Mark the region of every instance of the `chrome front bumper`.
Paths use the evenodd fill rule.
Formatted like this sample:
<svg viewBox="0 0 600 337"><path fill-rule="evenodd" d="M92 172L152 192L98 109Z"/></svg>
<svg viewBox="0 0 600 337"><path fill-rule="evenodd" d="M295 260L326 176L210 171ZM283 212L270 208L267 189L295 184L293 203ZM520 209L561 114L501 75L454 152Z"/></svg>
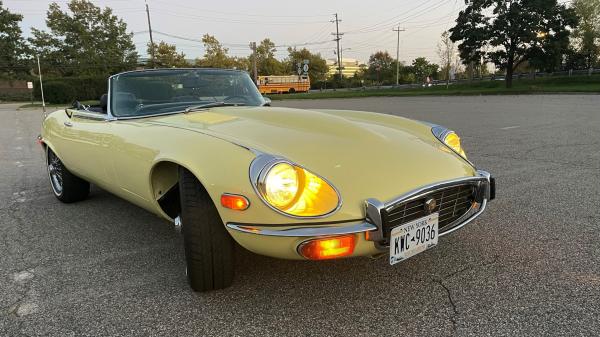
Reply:
<svg viewBox="0 0 600 337"><path fill-rule="evenodd" d="M342 235L347 234L366 233L367 240L372 241L378 244L384 241L383 229L382 212L396 204L413 200L438 189L462 183L477 183L479 208L470 210L466 214L441 230L440 236L456 231L472 221L484 212L488 202L495 198L495 181L487 171L477 171L477 176L457 179L433 184L416 189L385 203L371 198L366 201L366 220L358 222L347 222L343 223L311 225L307 227L294 228L274 226L266 226L246 224L228 223L226 227L237 231L259 235L283 237L316 237Z"/></svg>

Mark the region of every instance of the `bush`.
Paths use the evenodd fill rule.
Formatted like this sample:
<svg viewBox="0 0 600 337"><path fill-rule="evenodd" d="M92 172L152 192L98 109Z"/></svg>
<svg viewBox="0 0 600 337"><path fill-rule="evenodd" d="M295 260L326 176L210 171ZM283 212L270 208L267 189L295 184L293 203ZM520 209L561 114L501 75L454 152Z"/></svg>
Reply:
<svg viewBox="0 0 600 337"><path fill-rule="evenodd" d="M53 78L43 79L44 91L45 98L47 102L60 104L65 103L70 103L75 100L83 101L88 100L98 100L102 94L107 93L108 79L104 77L77 77ZM36 80L34 86L34 95L37 100L41 100L41 94L39 86L39 80Z"/></svg>
<svg viewBox="0 0 600 337"><path fill-rule="evenodd" d="M0 92L0 101L15 101L19 102L26 101L30 101L30 93L28 92Z"/></svg>
<svg viewBox="0 0 600 337"><path fill-rule="evenodd" d="M44 94L46 102L56 104L74 102L76 95L73 87L66 83L62 82L50 82L44 85Z"/></svg>

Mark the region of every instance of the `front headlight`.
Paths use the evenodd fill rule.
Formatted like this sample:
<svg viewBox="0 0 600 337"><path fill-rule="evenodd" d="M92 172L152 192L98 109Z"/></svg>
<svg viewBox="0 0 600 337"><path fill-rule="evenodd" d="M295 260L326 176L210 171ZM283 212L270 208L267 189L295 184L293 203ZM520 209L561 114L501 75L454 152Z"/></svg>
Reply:
<svg viewBox="0 0 600 337"><path fill-rule="evenodd" d="M453 131L441 126L432 126L432 132L436 138L437 138L448 147L464 158L467 159L464 149L462 147L460 137Z"/></svg>
<svg viewBox="0 0 600 337"><path fill-rule="evenodd" d="M255 170L257 177L252 178L259 194L266 203L273 208L288 215L303 217L316 217L325 215L330 213L337 209L340 204L340 199L338 194L334 187L324 179L313 173L301 167L283 159L277 159L268 163L259 172Z"/></svg>

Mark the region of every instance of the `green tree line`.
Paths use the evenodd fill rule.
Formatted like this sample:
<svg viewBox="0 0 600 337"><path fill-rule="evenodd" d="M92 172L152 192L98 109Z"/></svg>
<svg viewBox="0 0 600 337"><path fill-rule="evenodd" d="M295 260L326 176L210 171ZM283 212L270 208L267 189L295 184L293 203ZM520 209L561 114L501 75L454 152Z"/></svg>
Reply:
<svg viewBox="0 0 600 337"><path fill-rule="evenodd" d="M25 39L19 25L24 16L8 10L0 0L0 79L29 79L38 74L34 56L40 56L43 74L50 77L105 77L111 74L141 67L218 67L242 69L251 72L255 61L259 75L278 75L295 73L297 62L309 59L312 83L342 80L329 77L328 66L322 56L307 49L286 48L287 56L282 59L275 57L279 47L267 37L257 44L256 55L248 51L249 56L231 56L228 49L213 36L206 33L199 42L204 48L204 55L192 61L173 44L162 41L147 46L147 52L155 57L143 65L133 42L133 34L128 32L126 23L108 7L101 8L86 0L70 0L64 8L55 3L48 5L45 29L31 28L31 37ZM466 8L459 12L455 26L442 36L437 52L440 57L439 65L420 56L411 62L399 66L399 82L404 83L421 83L428 79L444 79L486 75L487 63L492 63L505 75L509 86L515 71L551 71L600 67L600 0L574 0L568 5L552 0L465 0ZM357 73L344 80L355 85L394 84L396 79L396 60L385 50L375 51Z"/></svg>

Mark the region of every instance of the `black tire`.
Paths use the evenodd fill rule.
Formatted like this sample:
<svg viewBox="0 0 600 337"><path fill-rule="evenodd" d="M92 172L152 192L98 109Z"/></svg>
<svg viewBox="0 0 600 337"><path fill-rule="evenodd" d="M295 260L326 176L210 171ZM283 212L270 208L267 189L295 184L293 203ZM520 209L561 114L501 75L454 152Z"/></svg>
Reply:
<svg viewBox="0 0 600 337"><path fill-rule="evenodd" d="M202 185L192 173L185 169L180 168L179 186L181 202L181 219L182 225L181 230L183 235L187 268L187 275L190 286L195 291L201 292L226 288L232 284L234 273L234 241L226 230L215 206L210 197Z"/></svg>
<svg viewBox="0 0 600 337"><path fill-rule="evenodd" d="M90 190L90 183L76 176L70 172L52 150L48 149L47 152L47 164L48 174L52 191L57 199L64 203L71 203L81 201L88 197Z"/></svg>
<svg viewBox="0 0 600 337"><path fill-rule="evenodd" d="M290 88L288 92L289 94L293 94L297 91L293 88Z"/></svg>

